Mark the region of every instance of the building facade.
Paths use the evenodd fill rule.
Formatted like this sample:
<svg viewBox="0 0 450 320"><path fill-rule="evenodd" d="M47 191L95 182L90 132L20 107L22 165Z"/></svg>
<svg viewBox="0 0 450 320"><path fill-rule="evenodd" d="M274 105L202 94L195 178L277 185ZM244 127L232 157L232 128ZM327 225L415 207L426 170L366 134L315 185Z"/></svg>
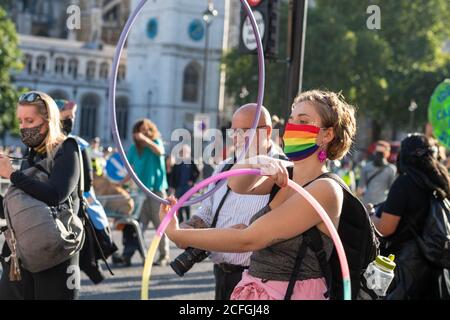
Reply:
<svg viewBox="0 0 450 320"><path fill-rule="evenodd" d="M203 13L207 7L207 0L155 0L144 7L132 30L128 42L127 81L130 85L132 119L147 117L152 119L158 126L164 138L169 141L173 129L182 128L193 130L194 116L199 113L205 113L209 115L210 127L215 127L217 119L219 92L220 63L222 52L224 5L223 1L215 1L214 4L217 14L207 26L203 20ZM137 5L138 0L133 0L133 7Z"/></svg>
<svg viewBox="0 0 450 320"><path fill-rule="evenodd" d="M14 81L17 87L42 91L47 93L55 99L67 99L76 101L79 107L75 124L74 133L79 135L86 139L91 139L98 136L106 143L111 143L111 138L108 113L108 81L111 71L111 66L115 48L109 45L104 45L101 50L87 47L85 42L73 41L63 39L24 35L19 35L20 47L24 57L24 70L19 74L14 75ZM125 82L126 66L126 51L121 60L118 75L118 82L116 98L119 129L125 140L130 136L129 129L129 85Z"/></svg>
<svg viewBox="0 0 450 320"><path fill-rule="evenodd" d="M148 0L131 31L120 62L116 98L117 115L119 130L126 146L132 142L131 127L139 118L148 117L157 124L165 141L170 141L172 131L177 128L192 130L195 115L202 112L210 116L210 128L216 125L218 114L220 65L224 24L224 1L211 2L218 14L210 17L212 22L207 25L202 18L209 2L205 0ZM14 82L19 87L45 91L55 98L74 99L79 106L74 132L87 140L99 136L105 145L113 144L109 122L108 89L115 46L129 14L139 4L137 0L106 1L88 0L43 0L31 1L14 1L8 11L19 32L20 48L24 55L24 71L14 75ZM77 30L68 30L65 23L71 14L67 9L74 5L80 8L81 28Z"/></svg>

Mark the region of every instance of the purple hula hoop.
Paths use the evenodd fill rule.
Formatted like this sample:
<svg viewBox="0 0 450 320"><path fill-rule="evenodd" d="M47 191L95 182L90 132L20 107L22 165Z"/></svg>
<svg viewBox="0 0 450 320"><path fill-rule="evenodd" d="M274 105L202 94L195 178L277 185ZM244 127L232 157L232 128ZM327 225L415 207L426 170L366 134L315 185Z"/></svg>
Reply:
<svg viewBox="0 0 450 320"><path fill-rule="evenodd" d="M121 34L115 50L109 86L109 99L110 119L113 138L126 169L133 180L140 189L148 196L162 203L169 204L167 200L163 199L155 194L142 183L135 173L127 159L123 148L118 130L116 114L116 107L115 103L117 78L118 68L124 45L132 26L133 26L137 17L142 10L147 0L141 0L128 19ZM247 152L250 144L253 140L260 115L264 94L265 75L264 56L260 34L252 11L246 0L240 0L247 15L250 19L255 36L257 45L258 63L259 70L258 74L259 78L256 115L253 124L248 141L246 142L244 150L238 157L238 161L242 159ZM200 196L185 203L184 206L190 206L205 199L220 188L227 180L222 180L211 190Z"/></svg>

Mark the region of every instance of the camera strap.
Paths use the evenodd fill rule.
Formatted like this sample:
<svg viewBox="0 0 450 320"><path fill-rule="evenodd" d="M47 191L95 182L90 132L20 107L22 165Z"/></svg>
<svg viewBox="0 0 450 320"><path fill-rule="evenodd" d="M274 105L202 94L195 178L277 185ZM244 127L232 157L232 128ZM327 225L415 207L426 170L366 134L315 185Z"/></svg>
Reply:
<svg viewBox="0 0 450 320"><path fill-rule="evenodd" d="M222 198L217 208L211 225L210 228L215 228L215 227L217 223L219 213L228 195L231 190L227 185L227 189L225 194Z"/></svg>
<svg viewBox="0 0 450 320"><path fill-rule="evenodd" d="M211 225L210 228L215 228L215 227L217 223L219 213L222 208L225 201L228 195L231 190L227 184L226 187L227 189L225 194L222 198L217 208ZM222 172L228 171L233 166L232 162L231 164L226 164L224 167L221 171Z"/></svg>

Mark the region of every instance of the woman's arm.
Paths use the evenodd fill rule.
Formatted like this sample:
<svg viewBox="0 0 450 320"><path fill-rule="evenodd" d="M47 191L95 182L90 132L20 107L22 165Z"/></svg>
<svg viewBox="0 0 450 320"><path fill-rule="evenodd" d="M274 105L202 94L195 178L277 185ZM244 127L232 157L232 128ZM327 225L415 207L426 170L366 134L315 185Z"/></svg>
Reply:
<svg viewBox="0 0 450 320"><path fill-rule="evenodd" d="M375 215L371 216L372 220L373 223L376 228L383 237L386 237L391 235L396 231L401 218L401 217L396 215L390 214L386 212L383 212L380 218L376 217Z"/></svg>
<svg viewBox="0 0 450 320"><path fill-rule="evenodd" d="M248 227L244 229L214 229L192 230L179 229L176 221L173 218L167 229L165 234L180 247L194 247L206 250L221 252L248 252L255 251L292 238L321 223L321 218L312 206L300 195L296 193L281 205L265 215L258 219ZM343 193L339 186L331 181L323 180L318 180L310 185L307 189L311 194L324 208L329 215L336 227L343 199ZM161 220L166 213L163 205L160 215Z"/></svg>
<svg viewBox="0 0 450 320"><path fill-rule="evenodd" d="M11 182L17 187L21 189L33 197L51 206L55 206L67 200L67 199L74 190L77 187L80 175L80 167L78 153L78 148L76 144L71 138L63 142L62 150L58 151L54 160L54 164L47 182L43 182L26 175L20 171L15 171L11 176Z"/></svg>
<svg viewBox="0 0 450 320"><path fill-rule="evenodd" d="M140 140L144 142L145 146L149 147L153 153L157 155L157 156L161 156L165 154L164 146L157 143L156 143L141 133L137 133L140 135L139 138Z"/></svg>
<svg viewBox="0 0 450 320"><path fill-rule="evenodd" d="M399 176L394 182L389 191L387 198L382 207L382 213L380 217L372 216L372 220L376 228L382 236L386 237L394 234L403 215L408 213L407 205L409 201L408 187L408 183L411 183L406 176Z"/></svg>

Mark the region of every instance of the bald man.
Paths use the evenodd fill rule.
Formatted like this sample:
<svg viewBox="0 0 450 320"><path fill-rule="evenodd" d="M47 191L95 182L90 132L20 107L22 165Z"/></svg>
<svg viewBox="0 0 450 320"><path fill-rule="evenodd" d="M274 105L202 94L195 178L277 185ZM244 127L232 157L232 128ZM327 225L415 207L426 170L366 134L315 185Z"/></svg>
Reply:
<svg viewBox="0 0 450 320"><path fill-rule="evenodd" d="M254 214L267 205L270 195L252 196L235 194L225 184L209 197L203 201L198 211L191 219L180 225L185 228L210 228L216 214L217 216L216 228L241 227L249 225L250 220ZM251 252L245 253L218 253L212 252L210 257L214 263L215 287L215 300L229 300L233 289L241 279L242 273L249 265ZM245 137L249 136L256 110L256 104L248 104L241 107L234 113L230 132L237 150L235 157L229 158L219 165L214 171L213 175L229 169L243 150L245 143ZM286 159L284 155L279 153L270 140L272 130L271 115L263 106L256 134L247 157L263 153L269 156ZM210 185L210 189L215 186Z"/></svg>
<svg viewBox="0 0 450 320"><path fill-rule="evenodd" d="M233 115L231 127L231 130L226 130L233 139L235 150L234 158L239 158L240 154L244 149L245 143L245 138L249 138L251 134L251 130L255 116L256 108L256 104L253 103L244 105L237 109ZM270 114L266 108L262 105L261 109L261 113L256 130L254 139L249 147L246 158L261 154L268 155L269 150L272 148L272 143L270 138L272 134L272 123Z"/></svg>

